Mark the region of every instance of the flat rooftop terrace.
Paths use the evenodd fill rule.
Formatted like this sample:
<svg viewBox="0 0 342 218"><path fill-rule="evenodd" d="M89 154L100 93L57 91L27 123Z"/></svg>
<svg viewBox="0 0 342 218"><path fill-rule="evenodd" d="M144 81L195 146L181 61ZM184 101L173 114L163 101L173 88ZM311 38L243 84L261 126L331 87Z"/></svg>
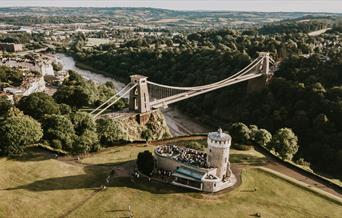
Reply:
<svg viewBox="0 0 342 218"><path fill-rule="evenodd" d="M155 150L155 153L158 155L175 160L179 162L202 168L210 168L207 163L207 154L204 152L199 151L192 149L181 147L174 145L160 145L162 146L158 146Z"/></svg>

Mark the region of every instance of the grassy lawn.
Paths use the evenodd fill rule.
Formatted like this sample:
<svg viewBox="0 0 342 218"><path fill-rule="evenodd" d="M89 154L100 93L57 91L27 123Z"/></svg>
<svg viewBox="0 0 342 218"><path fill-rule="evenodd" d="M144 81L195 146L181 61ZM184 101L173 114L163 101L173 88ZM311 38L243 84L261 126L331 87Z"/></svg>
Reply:
<svg viewBox="0 0 342 218"><path fill-rule="evenodd" d="M114 178L106 190L98 192L97 188L101 185L112 168L124 163L133 163L138 152L148 149L153 150L154 146L129 145L108 149L84 159L79 162L50 159L49 155L45 153L31 155L15 160L0 158L0 217L58 217L62 216L71 217L128 217L129 214L127 210L130 204L134 217L249 217L258 212L263 217L339 217L342 213L342 206L335 203L311 192L291 184L278 177L254 168L245 168L242 172L242 184L232 191L215 194L203 194L167 185L145 181L132 182L127 177ZM246 151L240 151L232 150L231 159L233 163L243 162L244 165L259 165L264 161L264 157L254 150ZM257 186L257 191L251 191Z"/></svg>

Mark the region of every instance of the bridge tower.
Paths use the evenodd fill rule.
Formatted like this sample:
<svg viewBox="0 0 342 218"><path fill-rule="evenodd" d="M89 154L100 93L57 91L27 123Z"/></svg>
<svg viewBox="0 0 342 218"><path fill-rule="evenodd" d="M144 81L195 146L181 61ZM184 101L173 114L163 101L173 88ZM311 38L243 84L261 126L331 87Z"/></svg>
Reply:
<svg viewBox="0 0 342 218"><path fill-rule="evenodd" d="M139 113L144 113L150 111L150 106L148 89L147 82L147 77L140 75L132 75L131 77L130 75L131 81L131 83L136 84L135 88L134 88L130 91L129 98L129 107L130 111L135 111Z"/></svg>
<svg viewBox="0 0 342 218"><path fill-rule="evenodd" d="M273 75L271 71L270 70L270 57L268 52L260 52L259 55L259 57L263 57L263 60L259 66L258 64L256 71L262 71L260 72L264 75L248 81L247 92L248 93L260 92L261 91L265 88L272 76Z"/></svg>

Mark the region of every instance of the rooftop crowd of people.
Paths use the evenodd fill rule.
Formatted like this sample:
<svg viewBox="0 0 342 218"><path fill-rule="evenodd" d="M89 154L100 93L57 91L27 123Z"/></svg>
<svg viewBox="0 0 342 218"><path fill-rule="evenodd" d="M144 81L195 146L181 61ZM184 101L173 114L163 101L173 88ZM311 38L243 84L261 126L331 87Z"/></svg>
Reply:
<svg viewBox="0 0 342 218"><path fill-rule="evenodd" d="M160 145L156 150L157 153L162 156L169 157L170 157L180 162L203 168L208 168L207 161L207 154L199 151L183 147L179 147L175 145Z"/></svg>

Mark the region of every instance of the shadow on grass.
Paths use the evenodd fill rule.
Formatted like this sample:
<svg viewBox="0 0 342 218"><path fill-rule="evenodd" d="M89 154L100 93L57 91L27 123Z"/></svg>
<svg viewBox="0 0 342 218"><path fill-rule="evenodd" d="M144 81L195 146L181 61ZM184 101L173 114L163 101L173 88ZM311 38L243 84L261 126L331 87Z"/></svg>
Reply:
<svg viewBox="0 0 342 218"><path fill-rule="evenodd" d="M229 158L231 163L235 163L247 165L260 166L262 166L270 162L269 161L266 157L257 157L252 155L246 154L231 154Z"/></svg>
<svg viewBox="0 0 342 218"><path fill-rule="evenodd" d="M22 162L29 161L42 161L52 159L54 159L56 155L54 153L50 152L38 147L33 147L31 148L27 148L25 152L23 154L15 156L9 156L8 159L18 161L24 161Z"/></svg>
<svg viewBox="0 0 342 218"><path fill-rule="evenodd" d="M45 179L36 181L29 184L22 185L15 187L11 188L3 189L8 191L13 190L18 190L22 189L31 191L35 192L52 191L64 190L87 189L97 191L101 191L101 188L103 185L107 187L123 187L145 191L155 194L189 193L197 193L187 189L174 186L170 184L166 184L154 181L149 181L144 178L135 179L135 182L129 177L115 177L115 173L108 184L106 182L106 178L110 175L112 170L118 168L116 167L123 168L131 172L135 165L135 161L127 161L125 162L110 164L84 165L84 170L85 174Z"/></svg>

